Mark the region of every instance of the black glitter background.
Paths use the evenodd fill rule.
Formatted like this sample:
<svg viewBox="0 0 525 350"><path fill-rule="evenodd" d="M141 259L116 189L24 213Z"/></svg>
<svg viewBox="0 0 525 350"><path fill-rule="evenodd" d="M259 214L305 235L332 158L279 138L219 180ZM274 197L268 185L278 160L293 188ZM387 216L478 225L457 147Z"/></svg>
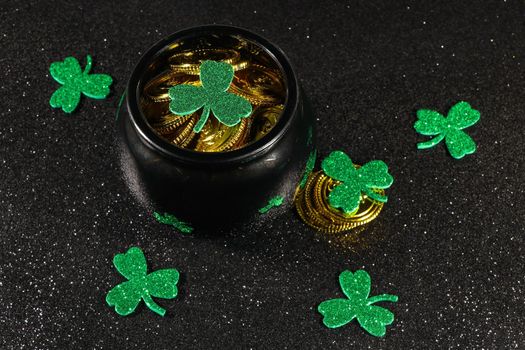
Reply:
<svg viewBox="0 0 525 350"><path fill-rule="evenodd" d="M388 1L364 0L343 2L265 1L125 1L1 1L0 14L0 349L186 348L252 348L489 349L520 348L525 344L524 191L525 81L525 4L522 0L476 1ZM289 55L316 110L320 157L335 149L345 150L358 164L374 159L384 159L395 179L385 209L378 219L351 237L327 237L309 230L292 212L274 211L266 224L257 223L214 239L184 236L157 222L137 204L124 182L116 142L115 109L129 74L142 53L157 40L184 27L211 23L232 24L250 29L274 41ZM121 317L105 304L105 293L123 279L111 264L113 255L137 244L144 250L151 268L176 267L183 273L178 299L158 301L169 313L162 319L142 305L133 316ZM315 308L321 301L341 295L336 277L343 270L365 268L372 277L372 294L389 293L399 295L399 303L384 303L397 317L384 338L373 338L353 323L335 330L325 329ZM457 161L448 155L443 145L421 152L414 145L423 139L412 129L417 108L430 108L445 112L458 100L466 100L482 113L480 122L467 130L479 146L476 153ZM83 99L77 112L70 116L49 107L50 94L59 86L49 75L48 65L72 55L83 61L86 54L94 55L93 73L110 73L115 79L112 96L105 100Z"/></svg>

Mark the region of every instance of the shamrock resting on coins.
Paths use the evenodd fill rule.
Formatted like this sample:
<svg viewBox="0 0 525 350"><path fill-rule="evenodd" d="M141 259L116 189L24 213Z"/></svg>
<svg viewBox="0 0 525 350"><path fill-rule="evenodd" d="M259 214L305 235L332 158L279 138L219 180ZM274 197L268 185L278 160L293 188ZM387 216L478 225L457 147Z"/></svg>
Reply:
<svg viewBox="0 0 525 350"><path fill-rule="evenodd" d="M169 107L172 113L182 116L186 116L191 114L203 107L203 110L199 120L196 124L193 130L197 133L201 131L208 118L211 110L216 118L223 124L229 126L233 126L239 123L241 119L249 116L252 110L252 106L247 100L240 96L227 92L234 77L234 69L229 63L212 61L207 60L202 63L200 67L200 81L203 86L197 86L182 84L171 87L169 91L169 95L171 100Z"/></svg>
<svg viewBox="0 0 525 350"><path fill-rule="evenodd" d="M476 149L476 145L472 138L461 130L475 124L480 118L480 112L470 107L470 103L464 102L459 102L450 109L446 118L441 114L435 111L423 109L417 111L418 121L415 122L414 127L417 132L423 135L433 136L438 135L430 140L417 145L418 149L423 149L430 148L436 145L444 139L447 147L452 157L459 159L468 154L474 153Z"/></svg>
<svg viewBox="0 0 525 350"><path fill-rule="evenodd" d="M371 282L369 274L363 270L359 270L354 273L348 270L342 272L339 277L339 282L342 290L347 298L330 299L323 302L318 306L318 310L324 317L323 322L327 327L332 328L340 327L350 322L356 318L362 328L374 336L384 336L386 332L386 326L391 324L394 320L394 314L390 311L384 308L372 304L383 301L398 302L398 297L394 295L385 294L369 297Z"/></svg>
<svg viewBox="0 0 525 350"><path fill-rule="evenodd" d="M53 78L63 86L56 90L51 97L50 104L53 108L61 108L64 112L69 113L73 112L79 104L82 93L87 96L96 99L102 99L106 97L110 91L109 87L112 83L112 79L109 75L103 74L89 74L92 64L92 59L90 55L86 56L87 63L83 72L78 60L73 57L68 57L62 62L55 62L50 65L50 73Z"/></svg>
<svg viewBox="0 0 525 350"><path fill-rule="evenodd" d="M362 192L374 201L387 202L387 197L375 192L374 189L385 189L391 186L393 182L393 177L389 174L387 165L382 161L377 160L371 161L356 169L351 160L343 151L334 151L327 157L323 161L321 166L325 174L330 177L341 182L333 188L328 197L329 204L335 208L339 208L346 213L353 213L358 210Z"/></svg>
<svg viewBox="0 0 525 350"><path fill-rule="evenodd" d="M165 310L153 301L152 296L167 299L175 298L178 293L177 285L179 278L179 272L175 269L163 269L147 274L147 266L145 257L141 249L137 247L132 247L126 253L118 254L114 257L113 262L118 271L129 280L116 286L107 293L106 302L111 306L115 306L115 310L119 315L124 316L131 314L136 308L141 300L153 311L162 316L165 314Z"/></svg>

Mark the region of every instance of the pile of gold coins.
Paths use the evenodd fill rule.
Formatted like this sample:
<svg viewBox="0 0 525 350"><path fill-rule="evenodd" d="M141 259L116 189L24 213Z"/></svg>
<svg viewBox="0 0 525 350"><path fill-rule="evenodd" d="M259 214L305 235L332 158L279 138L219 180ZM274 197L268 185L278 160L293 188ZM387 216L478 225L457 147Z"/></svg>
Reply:
<svg viewBox="0 0 525 350"><path fill-rule="evenodd" d="M327 233L336 233L349 230L369 222L376 218L379 214L383 207L383 203L375 201L362 194L360 204L358 209L355 213L347 214L331 206L328 201L328 196L332 190L339 182L327 176L321 171L310 173L306 182L303 187L298 187L295 194L294 203L298 214L305 223L319 231ZM376 189L377 193L384 195L384 190Z"/></svg>
<svg viewBox="0 0 525 350"><path fill-rule="evenodd" d="M263 137L273 128L279 119L283 110L287 92L282 73L273 59L262 48L255 44L240 38L228 38L227 42L222 41L219 43L202 39L197 42L177 43L164 63L167 69L156 75L145 83L141 99L142 109L151 127L165 140L177 146L201 152L224 152L239 149ZM175 115L169 109L170 98L168 92L171 87L180 84L200 85L199 72L200 64L205 60L222 61L232 65L234 69L234 78L228 91L243 97L252 104L252 112L249 117L241 119L240 123L230 128L211 116L198 134L192 130L200 117L202 109L188 116Z"/></svg>

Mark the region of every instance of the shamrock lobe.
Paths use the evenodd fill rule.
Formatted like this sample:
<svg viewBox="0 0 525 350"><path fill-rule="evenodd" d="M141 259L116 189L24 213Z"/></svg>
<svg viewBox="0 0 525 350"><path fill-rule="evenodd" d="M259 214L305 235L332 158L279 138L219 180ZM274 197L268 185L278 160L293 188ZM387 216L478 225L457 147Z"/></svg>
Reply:
<svg viewBox="0 0 525 350"><path fill-rule="evenodd" d="M122 254L118 254L114 257L113 262L118 271L125 277L131 280L140 277L144 276L147 272L147 267L146 260L143 253L141 249L137 247L131 247L127 252Z"/></svg>
<svg viewBox="0 0 525 350"><path fill-rule="evenodd" d="M359 185L359 182L346 182L336 186L330 193L328 197L328 200L331 206L335 208L340 208L344 212L348 214L353 213L358 210L361 197L361 193Z"/></svg>
<svg viewBox="0 0 525 350"><path fill-rule="evenodd" d="M217 96L217 94L221 92L225 92L229 87L233 79L234 73L233 67L229 64L224 62L219 62L207 60L202 63L200 67L200 78L203 86L206 90L210 96L213 95Z"/></svg>

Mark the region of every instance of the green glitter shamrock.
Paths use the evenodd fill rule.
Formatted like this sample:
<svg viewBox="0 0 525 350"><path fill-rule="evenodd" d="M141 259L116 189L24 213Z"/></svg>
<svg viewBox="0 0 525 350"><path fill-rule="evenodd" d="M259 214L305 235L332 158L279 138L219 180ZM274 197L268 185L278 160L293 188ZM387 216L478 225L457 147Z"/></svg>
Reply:
<svg viewBox="0 0 525 350"><path fill-rule="evenodd" d="M170 225L179 230L180 232L185 233L190 233L193 231L193 227L189 224L178 219L178 218L171 214L165 213L163 215L156 212L153 213L153 214L155 218L158 222L163 224Z"/></svg>
<svg viewBox="0 0 525 350"><path fill-rule="evenodd" d="M480 118L480 113L471 107L469 103L463 101L454 105L449 111L446 118L441 114L435 111L422 109L417 111L418 121L415 122L414 127L417 132L423 135L438 135L429 141L417 144L417 149L424 149L433 147L444 139L447 147L452 157L459 159L468 154L474 153L476 149L476 145L470 136L461 130L475 124Z"/></svg>
<svg viewBox="0 0 525 350"><path fill-rule="evenodd" d="M200 65L200 79L203 86L196 86L183 84L174 86L168 90L171 101L169 107L171 111L175 114L183 116L193 113L204 106L203 111L199 120L194 127L193 131L197 133L201 131L209 116L211 110L215 117L223 124L229 126L233 126L239 123L241 119L249 116L252 111L252 106L247 100L240 96L227 92L228 89L233 79L234 71L232 65L224 62L211 61L207 60Z"/></svg>
<svg viewBox="0 0 525 350"><path fill-rule="evenodd" d="M274 197L269 200L267 205L259 209L259 213L263 214L268 212L271 209L282 205L284 201L284 199L283 197L278 195Z"/></svg>
<svg viewBox="0 0 525 350"><path fill-rule="evenodd" d="M117 269L128 281L121 283L109 291L106 297L106 302L111 306L115 306L115 310L119 315L124 316L131 314L136 308L142 299L149 308L161 316L164 316L166 311L152 300L152 296L160 298L170 299L176 297L178 293L177 285L179 278L179 272L175 269L163 269L147 274L147 266L145 257L141 249L137 247L132 247L126 253L114 255L113 263Z"/></svg>
<svg viewBox="0 0 525 350"><path fill-rule="evenodd" d="M322 161L322 168L326 175L341 182L333 188L328 197L329 204L335 208L340 208L346 213L353 213L358 210L362 192L375 201L383 202L387 202L387 196L382 196L372 189L385 189L391 186L393 182L393 178L388 172L388 167L383 161L375 160L367 163L358 169L355 168L350 158L343 151L334 151Z"/></svg>
<svg viewBox="0 0 525 350"><path fill-rule="evenodd" d="M54 92L50 100L50 105L54 108L62 108L63 112L70 113L75 110L79 103L82 93L87 96L96 99L102 99L106 97L110 91L109 87L112 83L112 79L109 75L103 74L89 74L92 64L92 59L90 55L86 56L87 63L83 72L77 59L73 57L66 57L63 62L55 62L50 65L50 73L53 78L63 86Z"/></svg>
<svg viewBox="0 0 525 350"><path fill-rule="evenodd" d="M369 298L371 283L370 275L365 270L359 270L354 273L347 270L341 273L339 277L339 281L341 288L347 299L342 298L327 300L318 305L318 312L324 316L323 322L326 327L333 328L341 327L356 318L361 327L373 336L380 337L384 336L386 332L386 326L391 324L394 320L394 314L390 311L384 308L372 304L383 301L398 302L398 297L394 295L386 294L379 295Z"/></svg>
<svg viewBox="0 0 525 350"><path fill-rule="evenodd" d="M302 189L305 185L311 172L312 172L315 165L316 160L317 156L317 150L315 149L311 151L305 167L305 170L298 186Z"/></svg>

